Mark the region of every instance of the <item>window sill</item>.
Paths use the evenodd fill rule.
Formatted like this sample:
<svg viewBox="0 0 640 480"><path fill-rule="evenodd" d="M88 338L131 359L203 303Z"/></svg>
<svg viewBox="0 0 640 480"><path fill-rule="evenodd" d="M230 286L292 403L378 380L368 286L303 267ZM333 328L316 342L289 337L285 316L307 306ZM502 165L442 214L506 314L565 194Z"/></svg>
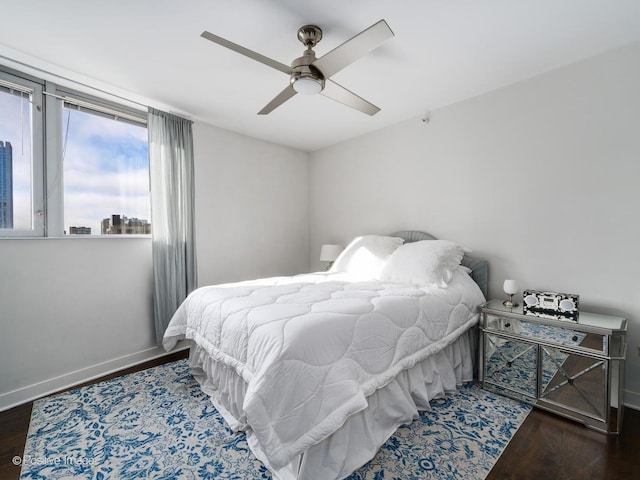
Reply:
<svg viewBox="0 0 640 480"><path fill-rule="evenodd" d="M119 240L126 239L152 239L152 235L131 235L76 235L54 236L43 237L41 236L0 236L0 241L7 240L40 240L38 241L47 240L75 240L79 239L86 240L95 240L99 239L103 240L108 239L108 240L119 239Z"/></svg>

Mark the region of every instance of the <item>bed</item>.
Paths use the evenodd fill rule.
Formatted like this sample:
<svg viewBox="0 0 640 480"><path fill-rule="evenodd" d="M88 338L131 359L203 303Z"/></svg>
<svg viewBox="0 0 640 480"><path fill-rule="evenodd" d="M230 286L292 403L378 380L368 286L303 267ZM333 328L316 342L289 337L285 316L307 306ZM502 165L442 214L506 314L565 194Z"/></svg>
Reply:
<svg viewBox="0 0 640 480"><path fill-rule="evenodd" d="M189 362L194 376L233 430L246 432L249 447L278 480L342 479L369 461L398 427L417 418L418 410L429 410L429 400L455 391L458 385L473 378L475 351L474 327L478 319L478 308L485 300L487 285L487 261L468 256L462 249L423 232L407 231L385 236L359 237L367 248L352 248L358 239L350 244L331 271L285 277L279 277L198 288L189 296L174 315L164 335L164 346L168 351L185 338L191 344ZM424 265L414 261L416 253L443 248Z"/></svg>

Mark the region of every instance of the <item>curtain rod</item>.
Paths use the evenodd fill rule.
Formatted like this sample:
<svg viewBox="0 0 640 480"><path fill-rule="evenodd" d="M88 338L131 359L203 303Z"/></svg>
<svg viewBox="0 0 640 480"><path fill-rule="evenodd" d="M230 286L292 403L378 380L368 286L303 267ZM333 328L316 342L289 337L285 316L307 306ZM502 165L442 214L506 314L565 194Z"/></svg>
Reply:
<svg viewBox="0 0 640 480"><path fill-rule="evenodd" d="M0 54L0 58L4 59L11 62L18 64L26 68L35 70L42 73L82 86L104 94L109 95L134 104L138 105L147 109L148 105L127 98L101 89L69 78L62 75L51 72L38 67L33 66L25 63L8 57L4 55Z"/></svg>

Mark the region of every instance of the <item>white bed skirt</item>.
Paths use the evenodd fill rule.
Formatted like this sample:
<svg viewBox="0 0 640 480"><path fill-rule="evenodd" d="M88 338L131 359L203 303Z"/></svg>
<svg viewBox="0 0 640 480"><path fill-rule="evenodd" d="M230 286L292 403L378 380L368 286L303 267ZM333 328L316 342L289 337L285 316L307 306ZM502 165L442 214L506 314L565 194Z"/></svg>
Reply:
<svg viewBox="0 0 640 480"><path fill-rule="evenodd" d="M358 468L368 462L400 425L408 424L418 417L418 410L430 410L429 401L456 391L458 386L473 379L473 363L475 347L475 331L472 327L449 346L398 375L394 380L368 397L368 408L349 417L340 429L299 456L297 460L277 471L272 468L255 436L247 424L247 419L242 407L247 387L246 383L231 367L213 361L204 349L192 342L189 361L192 372L204 392L211 397L212 402L225 419L231 429L246 432L249 447L278 480L325 480L345 478Z"/></svg>

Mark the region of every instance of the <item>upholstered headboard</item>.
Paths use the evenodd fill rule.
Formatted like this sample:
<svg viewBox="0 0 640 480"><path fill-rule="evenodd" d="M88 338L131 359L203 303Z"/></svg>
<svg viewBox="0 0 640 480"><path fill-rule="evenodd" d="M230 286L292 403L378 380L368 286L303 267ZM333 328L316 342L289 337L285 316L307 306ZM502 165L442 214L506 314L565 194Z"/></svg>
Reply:
<svg viewBox="0 0 640 480"><path fill-rule="evenodd" d="M471 270L470 277L477 283L486 299L488 295L488 261L483 259L472 257L465 255L460 263ZM391 236L403 238L406 243L427 240L435 240L436 238L428 233L417 231L401 231L391 234Z"/></svg>

